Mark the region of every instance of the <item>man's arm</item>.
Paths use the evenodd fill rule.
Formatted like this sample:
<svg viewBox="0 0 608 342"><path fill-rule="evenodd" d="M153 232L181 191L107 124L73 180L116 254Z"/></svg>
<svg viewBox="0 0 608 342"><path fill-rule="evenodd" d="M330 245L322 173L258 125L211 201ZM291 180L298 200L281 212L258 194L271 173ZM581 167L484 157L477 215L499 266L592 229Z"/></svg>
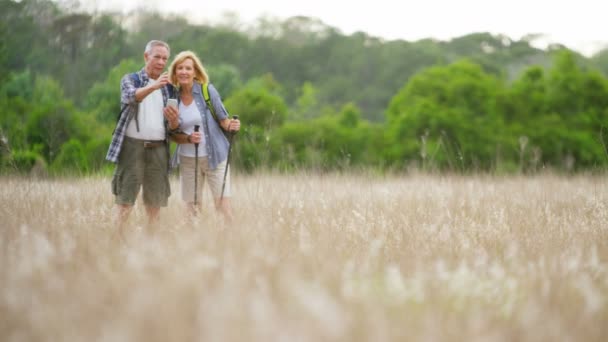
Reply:
<svg viewBox="0 0 608 342"><path fill-rule="evenodd" d="M125 75L121 80L121 103L130 105L140 103L144 98L155 90L161 88L169 82L167 73L162 73L159 79L142 87L137 87L136 84L137 80L130 74Z"/></svg>
<svg viewBox="0 0 608 342"><path fill-rule="evenodd" d="M136 87L136 83L139 79L137 74L127 74L122 77L121 82L121 103L131 105L137 103L135 95L137 89Z"/></svg>
<svg viewBox="0 0 608 342"><path fill-rule="evenodd" d="M166 73L161 74L157 80L143 87L135 89L134 97L137 102L141 102L147 96L154 91L160 89L164 86L169 83L169 78L168 73L164 72Z"/></svg>

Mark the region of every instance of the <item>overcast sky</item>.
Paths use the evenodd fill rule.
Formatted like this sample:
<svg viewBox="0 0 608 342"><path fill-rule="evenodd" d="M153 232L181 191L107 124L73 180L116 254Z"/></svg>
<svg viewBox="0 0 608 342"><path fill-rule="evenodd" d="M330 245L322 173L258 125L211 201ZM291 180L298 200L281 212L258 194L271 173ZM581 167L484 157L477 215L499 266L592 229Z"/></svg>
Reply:
<svg viewBox="0 0 608 342"><path fill-rule="evenodd" d="M608 47L608 28L605 23L608 13L601 5L605 0L509 0L420 0L416 1L402 0L306 0L295 2L287 0L135 0L80 0L90 8L118 10L128 12L145 4L146 8L155 8L163 12L182 14L198 24L203 20L217 22L226 11L236 12L243 22L251 23L264 14L282 19L296 15L302 15L319 18L326 24L338 28L345 34L361 31L388 39L416 40L430 37L444 40L474 32L487 32L504 34L516 40L529 33L544 33L549 42L557 42L589 55L603 47Z"/></svg>

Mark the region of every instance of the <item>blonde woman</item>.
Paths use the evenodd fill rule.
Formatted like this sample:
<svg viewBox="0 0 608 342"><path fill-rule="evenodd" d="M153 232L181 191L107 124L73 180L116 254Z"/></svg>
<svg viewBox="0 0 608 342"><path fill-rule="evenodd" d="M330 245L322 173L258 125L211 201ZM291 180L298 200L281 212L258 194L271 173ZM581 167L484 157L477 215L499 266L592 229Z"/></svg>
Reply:
<svg viewBox="0 0 608 342"><path fill-rule="evenodd" d="M169 80L177 89L178 98L179 126L182 133L174 136L173 140L179 144L175 154L179 163L180 175L181 195L191 215L196 215L201 209L201 198L203 183L207 181L214 199L215 208L223 214L227 222L232 222L232 214L229 199L231 195L230 176L228 171L224 183L229 147L229 142L223 131L230 132L236 132L240 130L240 121L236 119L230 119L222 102L220 95L213 85L209 83L209 78L203 64L193 51L183 51L176 56L169 68ZM217 117L217 122L206 104L203 94L202 84L208 84L208 88L211 104ZM195 190L195 174L198 170L197 185ZM197 124L200 128L199 132L194 131ZM195 165L195 159L198 159L198 166ZM194 144L198 144L198 150Z"/></svg>

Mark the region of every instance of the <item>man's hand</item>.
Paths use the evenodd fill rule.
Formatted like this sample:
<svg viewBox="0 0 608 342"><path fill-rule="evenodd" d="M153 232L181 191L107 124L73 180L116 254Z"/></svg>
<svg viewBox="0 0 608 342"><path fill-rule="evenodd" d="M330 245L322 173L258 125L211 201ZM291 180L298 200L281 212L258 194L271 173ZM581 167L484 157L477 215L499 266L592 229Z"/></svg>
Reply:
<svg viewBox="0 0 608 342"><path fill-rule="evenodd" d="M158 78L155 82L151 83L152 88L155 90L160 89L164 86L169 83L169 76L167 72L163 72Z"/></svg>
<svg viewBox="0 0 608 342"><path fill-rule="evenodd" d="M139 102L143 101L144 98L154 91L160 89L169 83L169 77L167 72L165 72L160 75L156 81L149 83L144 87L136 89L135 96L136 101Z"/></svg>

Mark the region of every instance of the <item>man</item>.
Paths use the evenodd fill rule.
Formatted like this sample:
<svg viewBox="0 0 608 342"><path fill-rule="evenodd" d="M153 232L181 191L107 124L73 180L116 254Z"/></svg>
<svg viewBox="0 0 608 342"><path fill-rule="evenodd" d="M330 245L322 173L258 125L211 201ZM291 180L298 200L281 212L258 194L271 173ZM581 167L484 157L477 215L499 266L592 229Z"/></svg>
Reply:
<svg viewBox="0 0 608 342"><path fill-rule="evenodd" d="M115 196L119 232L122 236L122 231L141 188L143 188L143 199L150 225L158 221L160 207L167 206L170 189L168 176L169 166L169 135L175 133L179 126L178 111L172 106L167 107L167 99L173 96L173 89L169 81L168 74L163 71L169 58L170 50L167 43L157 40L152 40L145 46L144 57L145 65L140 71L123 76L121 83L121 100L122 110L113 135L106 159L117 164L112 181L112 191Z"/></svg>

